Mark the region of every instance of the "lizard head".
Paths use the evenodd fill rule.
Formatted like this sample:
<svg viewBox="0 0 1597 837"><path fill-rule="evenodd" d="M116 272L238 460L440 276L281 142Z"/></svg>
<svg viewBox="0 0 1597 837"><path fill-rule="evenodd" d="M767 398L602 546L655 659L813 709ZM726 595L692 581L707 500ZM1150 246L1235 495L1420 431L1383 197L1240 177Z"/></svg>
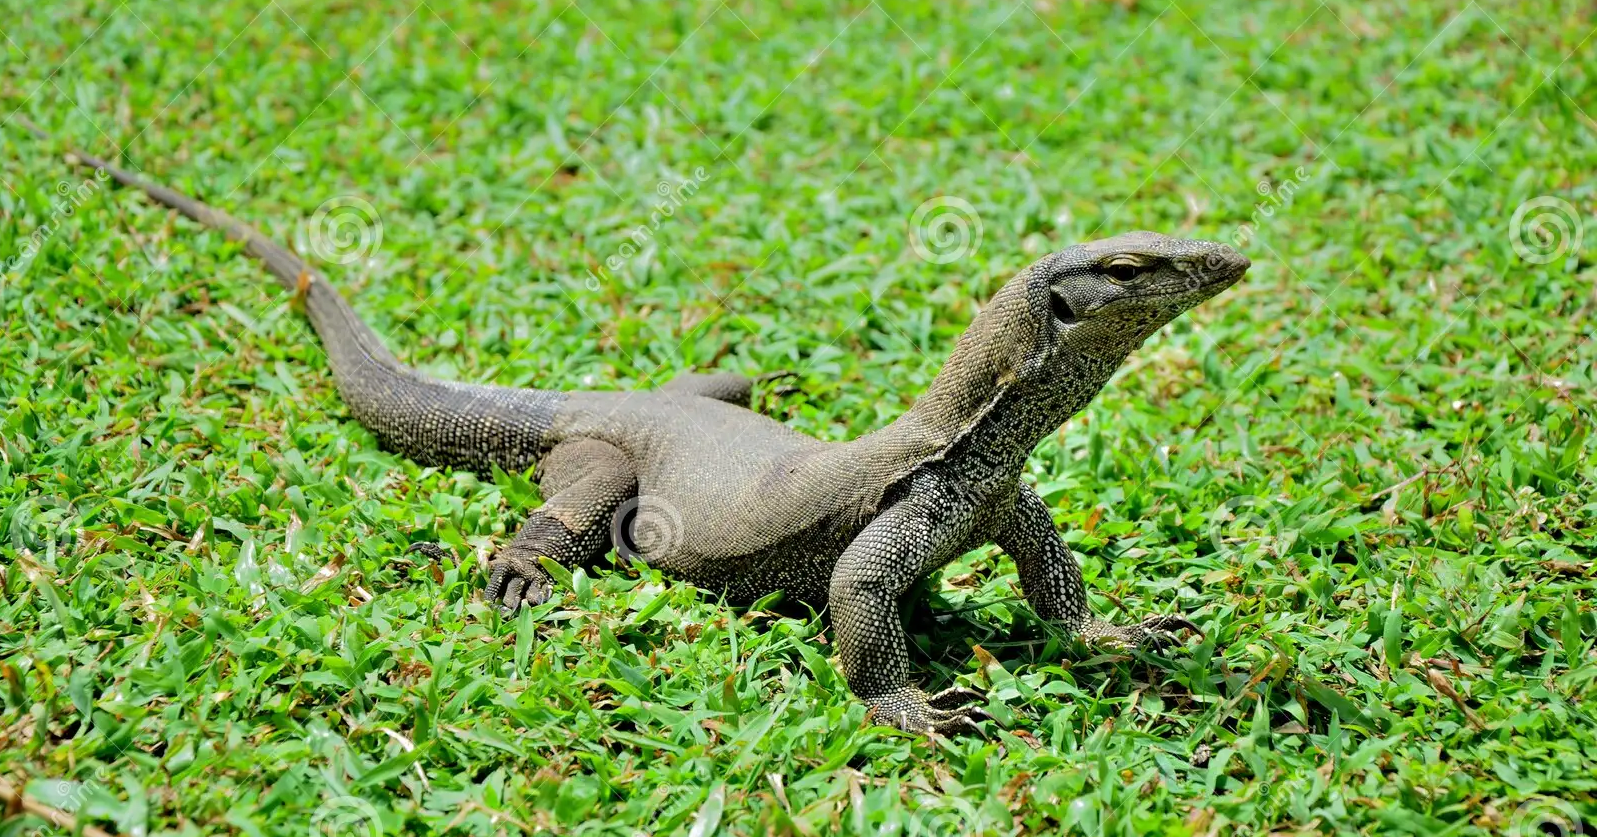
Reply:
<svg viewBox="0 0 1597 837"><path fill-rule="evenodd" d="M1226 244L1173 238L1150 232L1135 232L1067 248L1038 260L997 291L963 335L930 389L907 416L916 427L966 428L971 405L989 405L1000 390L1011 389L1020 404L1030 404L1040 409L1009 411L1006 416L1031 423L1015 437L1031 445L1085 406L1131 352L1176 317L1238 282L1251 265L1248 259Z"/></svg>
<svg viewBox="0 0 1597 837"><path fill-rule="evenodd" d="M1088 357L1119 360L1179 315L1237 283L1250 267L1250 261L1228 245L1209 241L1177 239L1151 232L1134 232L1075 246L1046 257L1033 266L1029 296L1038 302L1045 298L1051 326L1060 347Z"/></svg>

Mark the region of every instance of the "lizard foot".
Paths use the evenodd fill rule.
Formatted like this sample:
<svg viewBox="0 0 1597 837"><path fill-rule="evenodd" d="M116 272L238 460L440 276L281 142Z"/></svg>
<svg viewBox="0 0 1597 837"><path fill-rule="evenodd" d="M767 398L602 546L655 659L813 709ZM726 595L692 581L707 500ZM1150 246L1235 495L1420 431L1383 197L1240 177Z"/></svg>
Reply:
<svg viewBox="0 0 1597 837"><path fill-rule="evenodd" d="M755 378L756 383L763 385L776 384L768 387L766 391L769 395L776 397L785 397L799 392L799 387L790 382L798 378L798 372L784 369L765 373L760 375ZM779 381L784 383L774 383Z"/></svg>
<svg viewBox="0 0 1597 837"><path fill-rule="evenodd" d="M982 693L969 689L956 687L931 695L915 687L905 687L865 701L871 706L868 717L876 722L893 726L904 731L924 734L959 735L971 734L986 737L976 722L994 718L981 707L972 704L985 697Z"/></svg>
<svg viewBox="0 0 1597 837"><path fill-rule="evenodd" d="M1179 645L1180 641L1175 632L1182 629L1190 630L1202 637L1203 633L1197 625L1184 617L1176 615L1150 617L1137 624L1129 625L1119 625L1101 620L1092 619L1082 632L1082 636L1088 643L1123 649L1138 648L1159 651Z"/></svg>
<svg viewBox="0 0 1597 837"><path fill-rule="evenodd" d="M507 548L497 553L490 562L490 576L484 596L491 602L500 602L502 615L507 618L514 615L521 606L534 607L548 601L553 591L553 582L538 560L538 556L526 550Z"/></svg>
<svg viewBox="0 0 1597 837"><path fill-rule="evenodd" d="M441 562L450 558L451 554L441 544L433 542L419 542L409 545L405 551L405 555L420 554L436 562Z"/></svg>

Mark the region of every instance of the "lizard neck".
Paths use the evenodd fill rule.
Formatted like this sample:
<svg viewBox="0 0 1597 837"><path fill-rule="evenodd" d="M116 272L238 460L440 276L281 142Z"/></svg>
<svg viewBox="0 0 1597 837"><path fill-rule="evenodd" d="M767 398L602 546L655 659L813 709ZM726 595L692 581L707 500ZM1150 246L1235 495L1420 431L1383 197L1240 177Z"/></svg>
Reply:
<svg viewBox="0 0 1597 837"><path fill-rule="evenodd" d="M1042 440L1052 434L1089 404L1113 376L1119 363L1063 352L1049 361L1046 379L1023 378L999 388L984 411L966 423L958 436L943 452L943 458L959 463L956 469L963 474L975 474L986 468L1002 481L1011 482L1019 475L1027 458Z"/></svg>
<svg viewBox="0 0 1597 837"><path fill-rule="evenodd" d="M890 457L905 469L931 457L952 455L955 445L988 461L1019 469L1038 443L1086 405L1112 376L1123 357L1098 358L1077 354L1058 344L1049 313L1046 286L1034 288L1025 273L1001 289L961 336L953 353L924 395L905 414L885 428L855 441L870 453Z"/></svg>

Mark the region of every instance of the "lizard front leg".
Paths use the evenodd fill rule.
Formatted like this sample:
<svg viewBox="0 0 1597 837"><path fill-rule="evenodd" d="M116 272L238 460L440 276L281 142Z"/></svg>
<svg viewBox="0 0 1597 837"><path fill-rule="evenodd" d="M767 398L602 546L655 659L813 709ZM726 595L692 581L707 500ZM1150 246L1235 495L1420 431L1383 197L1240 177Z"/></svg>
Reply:
<svg viewBox="0 0 1597 837"><path fill-rule="evenodd" d="M490 576L485 595L491 601L500 601L505 615L511 615L522 605L534 606L548 600L554 585L539 559L545 556L568 568L598 558L609 548L612 517L618 505L636 494L636 474L630 459L618 448L596 440L571 440L558 445L539 463L538 478L547 501L530 515L509 545L499 551L490 563Z"/></svg>
<svg viewBox="0 0 1597 837"><path fill-rule="evenodd" d="M873 718L907 731L944 734L981 733L973 721L990 717L983 709L966 705L982 697L981 693L956 687L932 696L909 682L909 653L900 615L900 599L916 580L936 567L954 546L955 537L945 507L934 513L941 503L907 500L895 504L864 528L839 558L830 581L828 600L841 664L851 690L871 707Z"/></svg>
<svg viewBox="0 0 1597 837"><path fill-rule="evenodd" d="M1174 642L1170 632L1183 628L1201 633L1195 624L1181 616L1154 616L1134 625L1119 625L1093 617L1090 612L1079 565L1055 528L1047 506L1034 489L1022 482L1012 518L998 533L995 542L1015 560L1024 595L1039 617L1061 625L1090 643L1122 647L1149 646L1159 647Z"/></svg>

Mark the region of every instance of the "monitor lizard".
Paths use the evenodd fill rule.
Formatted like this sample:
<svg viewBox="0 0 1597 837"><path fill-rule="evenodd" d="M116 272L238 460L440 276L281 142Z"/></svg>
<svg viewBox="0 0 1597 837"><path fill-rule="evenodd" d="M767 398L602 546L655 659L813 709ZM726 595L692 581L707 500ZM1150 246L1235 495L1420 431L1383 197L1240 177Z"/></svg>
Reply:
<svg viewBox="0 0 1597 837"><path fill-rule="evenodd" d="M544 501L491 560L485 595L508 613L549 600L554 586L544 560L570 567L601 558L613 547L671 575L745 603L778 591L828 612L845 681L877 721L918 733L980 733L982 693L959 686L930 695L912 682L899 601L915 582L967 551L993 542L1013 558L1025 597L1037 615L1088 641L1123 647L1165 644L1177 629L1199 630L1182 615L1154 616L1133 624L1116 624L1091 615L1079 565L1055 528L1048 505L1022 478L1025 462L1038 443L1088 404L1130 353L1171 320L1239 281L1251 262L1228 245L1135 231L1069 247L1039 259L1001 286L969 326L929 388L903 415L883 428L846 442L820 442L748 407L756 378L729 373L681 375L652 392L564 391L467 384L431 379L397 360L325 277L290 250L220 210L80 151L68 158L97 169L205 226L239 240L305 307L346 408L386 447L423 465L518 472L533 467Z"/></svg>

